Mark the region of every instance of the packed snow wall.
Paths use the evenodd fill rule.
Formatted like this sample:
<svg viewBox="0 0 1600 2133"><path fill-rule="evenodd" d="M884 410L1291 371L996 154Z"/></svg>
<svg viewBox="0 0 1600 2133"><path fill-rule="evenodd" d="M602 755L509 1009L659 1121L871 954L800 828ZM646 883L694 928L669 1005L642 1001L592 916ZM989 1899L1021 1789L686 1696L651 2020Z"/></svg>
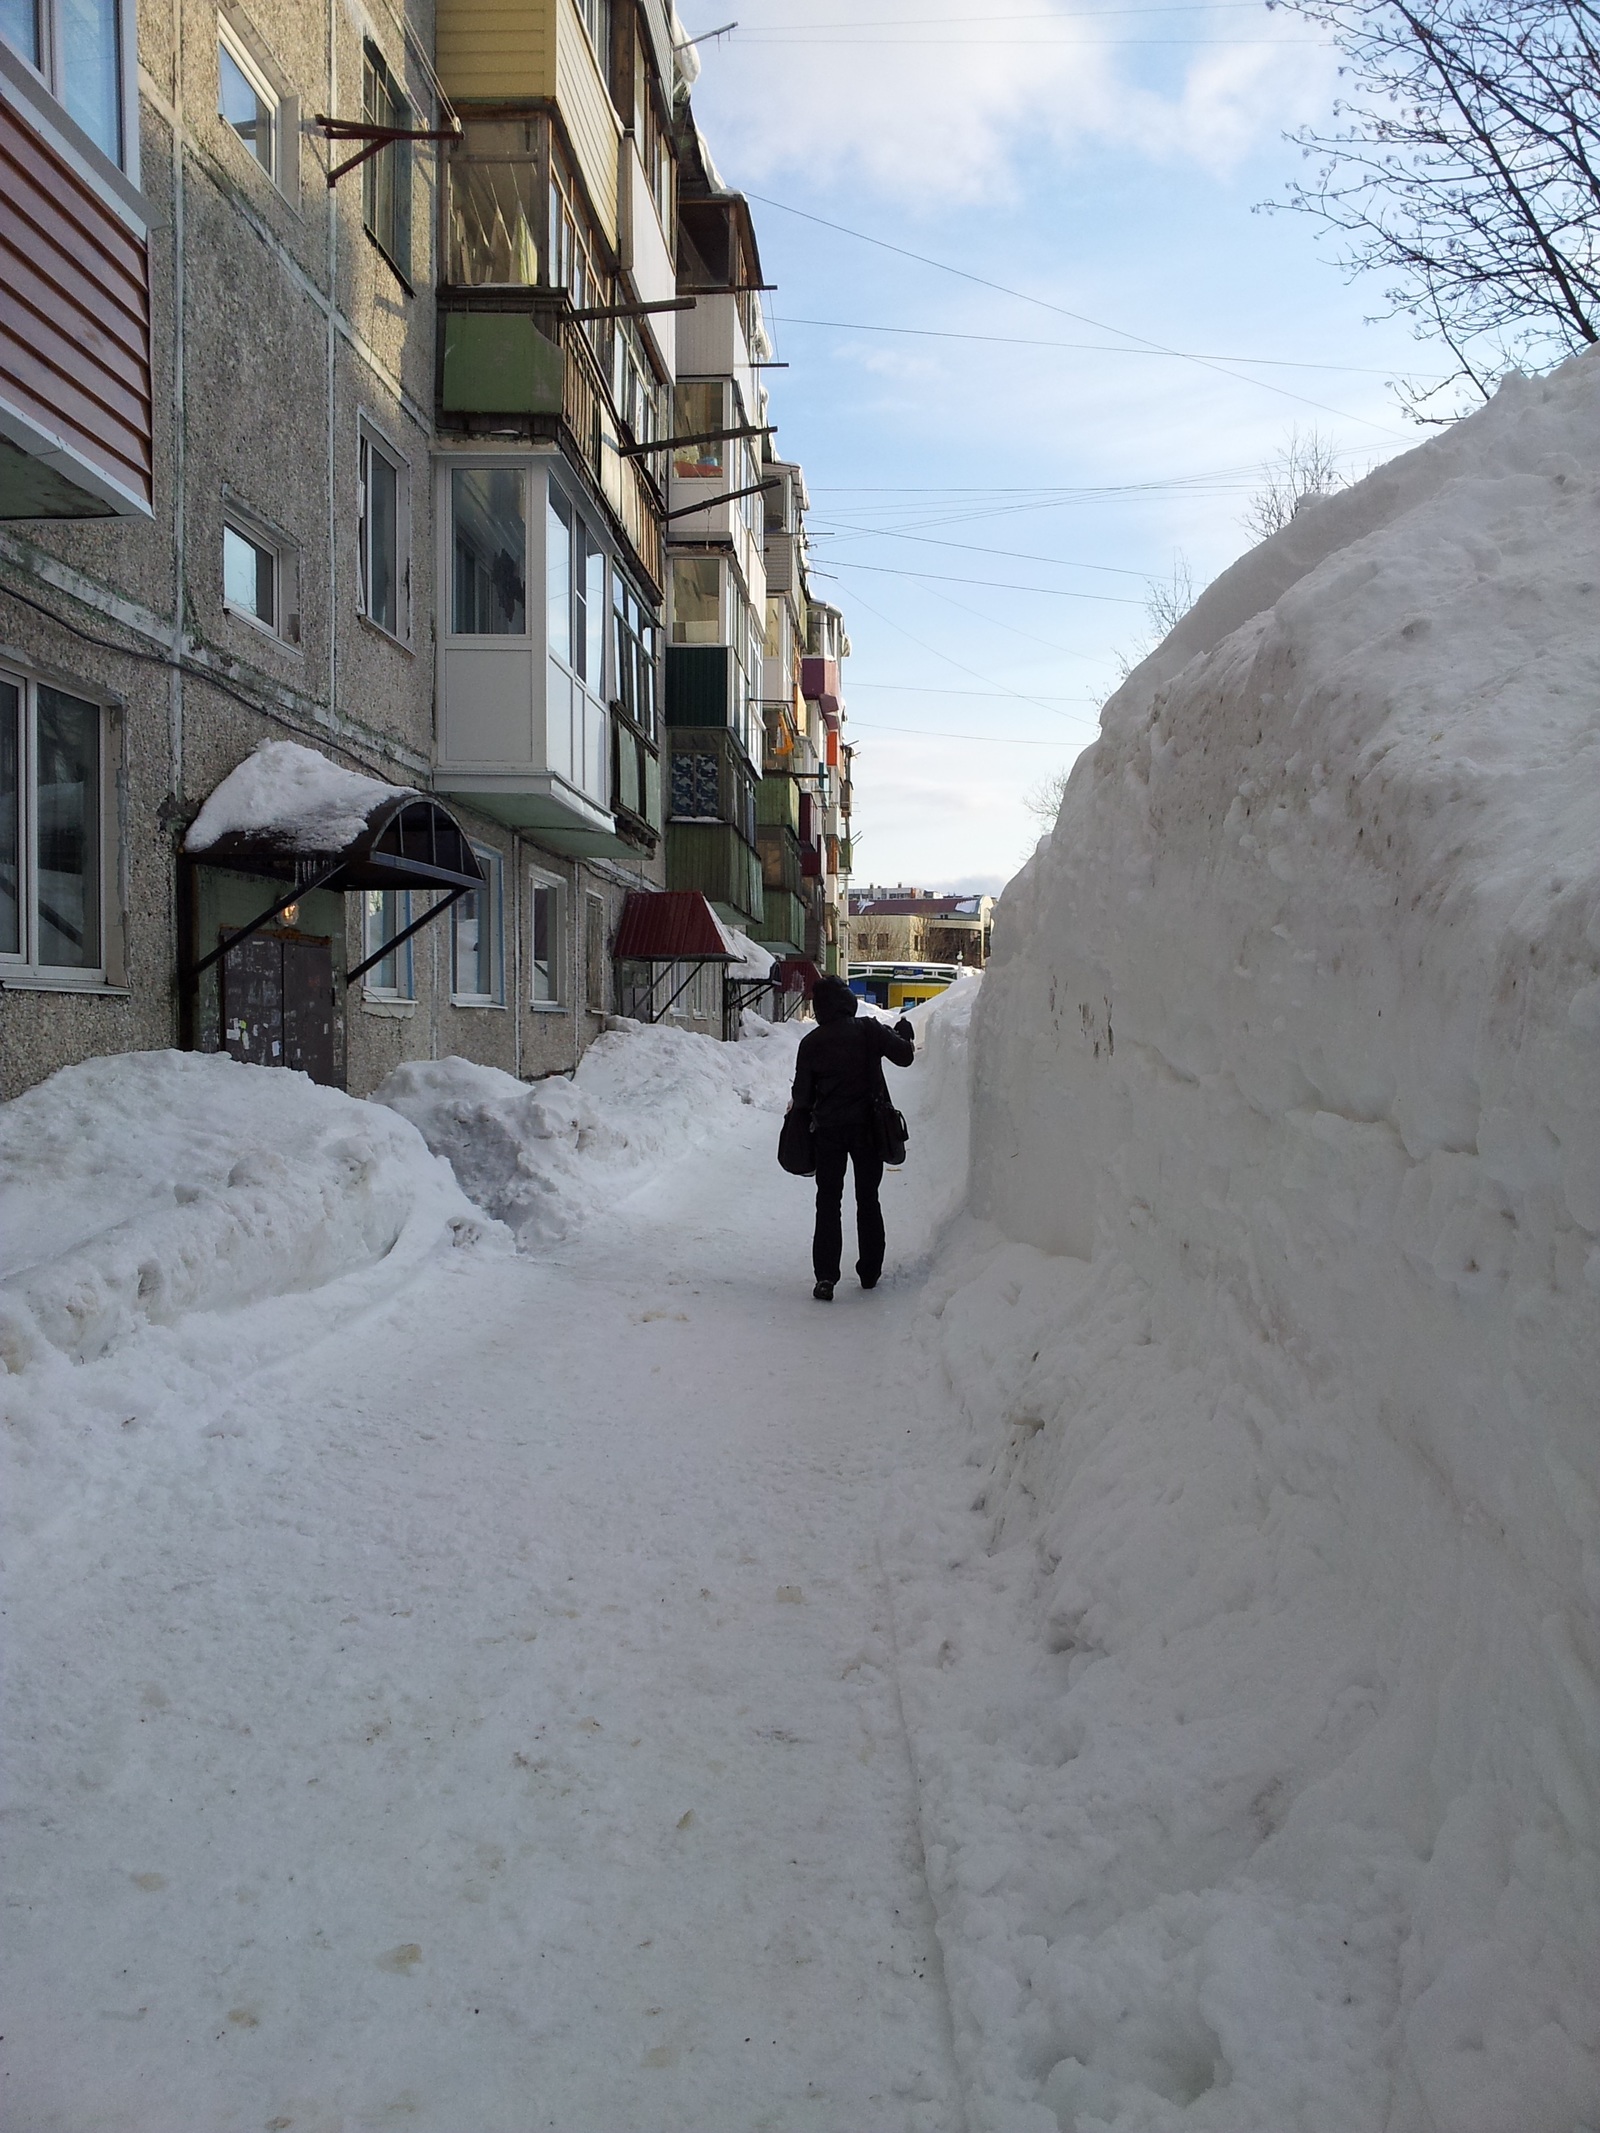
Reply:
<svg viewBox="0 0 1600 2133"><path fill-rule="evenodd" d="M1167 1884L1192 1888L1273 1862L1306 1901L1365 1874L1397 1916L1382 2098L1347 2096L1347 2122L1464 2133L1565 2133L1600 2116L1600 2032L1592 1992L1600 1902L1600 504L1600 355L1536 381L1510 380L1485 410L1296 519L1226 573L1108 704L1099 741L1076 766L1055 831L1004 897L974 1030L973 1208L1008 1238L1055 1256L1057 1290L1082 1320L1041 1391L1053 1331L1015 1266L949 1347L973 1417L1002 1380L1021 1446L998 1457L990 1504L1021 1470L1044 1572L1029 1605L1052 1652L1108 1654L1161 1679L1148 1635L1196 1637L1194 1691L1231 1699L1236 1743L1259 1717L1257 1831L1202 1867L1174 1858ZM1082 1420L1155 1347L1170 1391L1133 1411ZM1241 2096L1178 2110L1170 2123L1258 2124ZM999 1319L1014 1308L1034 1361L998 1359ZM1097 1500L1086 1476L1116 1430L1122 1463ZM1092 2122L1167 2125L1168 2116L1118 2116L1114 2080ZM1045 2096L1066 2126L1079 2092L1063 2072Z"/></svg>

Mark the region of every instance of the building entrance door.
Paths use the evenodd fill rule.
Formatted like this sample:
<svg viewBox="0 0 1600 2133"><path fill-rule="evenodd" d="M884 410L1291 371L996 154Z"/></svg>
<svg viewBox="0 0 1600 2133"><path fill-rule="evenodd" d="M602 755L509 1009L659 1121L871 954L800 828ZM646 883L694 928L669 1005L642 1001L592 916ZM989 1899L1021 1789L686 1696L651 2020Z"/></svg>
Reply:
<svg viewBox="0 0 1600 2133"><path fill-rule="evenodd" d="M331 940L307 936L259 934L244 942L221 959L223 1050L241 1062L298 1069L320 1084L338 1085L335 1040L335 1002Z"/></svg>

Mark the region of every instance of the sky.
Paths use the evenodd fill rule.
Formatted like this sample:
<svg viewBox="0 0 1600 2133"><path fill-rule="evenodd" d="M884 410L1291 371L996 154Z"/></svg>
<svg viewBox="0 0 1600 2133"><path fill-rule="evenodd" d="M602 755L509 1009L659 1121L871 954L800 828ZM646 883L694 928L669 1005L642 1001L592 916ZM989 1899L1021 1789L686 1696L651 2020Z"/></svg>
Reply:
<svg viewBox="0 0 1600 2133"><path fill-rule="evenodd" d="M855 757L856 882L996 890L1026 858L1042 828L1026 801L1095 738L1099 707L1150 642L1149 587L1186 568L1198 591L1251 544L1242 515L1292 430L1316 430L1353 475L1423 440L1400 411L1389 380L1442 376L1440 355L1382 312L1381 286L1349 283L1304 215L1261 212L1305 167L1287 132L1330 117L1338 56L1309 24L1257 0L1082 0L711 0L678 1L692 37L738 18L732 35L703 42L693 108L725 182L751 195L778 361L767 374L780 454L803 464L811 499L813 592L842 606L852 647L844 684Z"/></svg>

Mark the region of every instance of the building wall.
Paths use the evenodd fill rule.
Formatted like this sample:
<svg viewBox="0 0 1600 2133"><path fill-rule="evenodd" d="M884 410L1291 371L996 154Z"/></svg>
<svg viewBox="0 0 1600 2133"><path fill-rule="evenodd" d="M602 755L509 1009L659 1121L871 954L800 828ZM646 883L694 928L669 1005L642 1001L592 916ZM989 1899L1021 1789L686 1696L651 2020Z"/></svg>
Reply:
<svg viewBox="0 0 1600 2133"><path fill-rule="evenodd" d="M436 162L431 146L411 154L409 272L399 274L363 228L360 171L327 188L330 148L312 131L300 135L296 171L281 190L217 114L217 14L196 0L147 10L140 28L142 185L152 213L153 520L25 521L0 526L0 660L110 707L108 894L126 948L105 986L0 993L0 1093L11 1094L82 1056L178 1042L177 848L202 799L263 738L292 738L393 782L428 786L433 746L433 443ZM349 1087L364 1094L401 1058L457 1051L526 1074L569 1070L610 1007L608 958L584 950L584 917L595 897L609 934L627 889L662 871L591 864L553 853L472 809L456 806L472 837L501 856L506 886L506 1005L488 1008L452 1004L449 918L416 937L414 1001L377 1000L360 981L343 1000ZM251 43L308 112L361 116L363 39L352 11L294 0L251 0ZM358 446L364 423L404 468L405 573L399 642L358 613ZM222 602L222 526L225 514L243 512L295 554L297 641L269 635ZM535 1009L526 995L528 865L565 884L566 984L563 1012ZM424 71L382 11L369 30L423 126L435 109ZM342 973L364 955L358 900L347 897L334 957ZM540 8L507 13L532 62ZM419 37L432 41L428 11L411 10ZM495 19L474 8L487 40ZM614 208L615 132L608 159Z"/></svg>

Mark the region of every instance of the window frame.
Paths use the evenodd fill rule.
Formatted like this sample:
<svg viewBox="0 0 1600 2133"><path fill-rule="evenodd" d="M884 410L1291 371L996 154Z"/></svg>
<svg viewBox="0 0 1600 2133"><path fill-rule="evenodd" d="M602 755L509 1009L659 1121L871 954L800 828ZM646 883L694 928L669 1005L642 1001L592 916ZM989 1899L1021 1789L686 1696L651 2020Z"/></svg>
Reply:
<svg viewBox="0 0 1600 2133"><path fill-rule="evenodd" d="M364 413L358 416L357 483L358 613L374 629L398 645L409 646L411 639L411 472L409 463L372 419ZM371 553L369 464L373 453L383 460L395 475L394 566L395 625L392 629L373 614L371 599ZM452 523L451 568L455 565Z"/></svg>
<svg viewBox="0 0 1600 2133"><path fill-rule="evenodd" d="M115 890L120 878L122 826L118 773L120 711L102 694L76 680L46 677L21 662L0 660L0 686L17 690L18 948L0 950L0 981L16 989L122 993L122 914ZM41 849L41 813L38 771L38 695L44 688L88 708L94 715L96 756L92 785L95 815L92 837L97 959L93 964L46 963L40 956L39 882Z"/></svg>
<svg viewBox="0 0 1600 2133"><path fill-rule="evenodd" d="M7 48L40 82L72 129L137 189L141 182L139 147L139 110L136 0L111 0L114 43L113 67L116 143L108 146L74 110L69 98L65 69L65 40L61 23L62 0L33 0L35 48L32 54L4 39Z"/></svg>
<svg viewBox="0 0 1600 2133"><path fill-rule="evenodd" d="M408 296L414 294L411 278L413 242L412 205L413 160L410 141L392 139L362 163L362 223L366 235L394 271ZM415 125L415 109L398 76L370 35L363 39L362 102L363 123L372 126L405 129ZM385 182L392 215L392 227L379 227ZM378 110L378 93L383 96L385 109Z"/></svg>
<svg viewBox="0 0 1600 2133"><path fill-rule="evenodd" d="M685 437L705 434L697 426L704 422L708 431L724 431L735 426L729 416L730 397L729 382L724 376L680 376L673 381L671 435ZM719 492L730 486L731 459L739 441L718 437L715 442L674 446L670 466L671 480L716 483ZM695 399L710 403L702 413L694 408ZM716 493L706 496L707 507L717 502Z"/></svg>
<svg viewBox="0 0 1600 2133"><path fill-rule="evenodd" d="M241 9L225 0L217 12L218 48L225 51L258 97L270 104L272 117L272 159L266 164L245 143L221 110L221 88L219 67L218 124L230 134L251 164L267 178L288 203L298 210L300 195L299 146L299 101L282 69L278 67Z"/></svg>
<svg viewBox="0 0 1600 2133"><path fill-rule="evenodd" d="M471 847L485 873L485 890L471 891L456 903L452 915L450 937L451 970L451 1005L463 1008L504 1008L506 1003L506 973L504 907L504 857L496 847L474 842ZM492 930L492 971L496 983L489 992L466 991L461 985L457 927L469 896L475 903L487 893ZM480 936L480 968L482 945Z"/></svg>
<svg viewBox="0 0 1600 2133"><path fill-rule="evenodd" d="M301 631L298 547L280 529L268 523L225 488L221 508L222 537L219 543L220 585L221 604L225 612L267 638L291 650L299 650ZM273 560L274 612L271 622L264 620L258 612L233 600L227 592L226 536L230 532Z"/></svg>
<svg viewBox="0 0 1600 2133"><path fill-rule="evenodd" d="M361 961L410 925L418 914L413 907L413 892L409 889L367 889L361 894ZM386 986L378 976L384 963L375 964L361 979L364 1003L405 1007L416 1005L414 936L394 949L395 984ZM386 926L384 920L392 905L392 918ZM375 933L373 921L375 916L380 924Z"/></svg>
<svg viewBox="0 0 1600 2133"><path fill-rule="evenodd" d="M704 553L675 551L672 555L669 609L666 622L669 643L675 645L719 645L727 642L728 587L731 576L726 555L719 552ZM680 583L688 585L691 571L697 573L707 568L716 574L715 614L710 621L712 633L709 637L680 635L680 630L707 627L705 620L680 619L678 608L678 591Z"/></svg>
<svg viewBox="0 0 1600 2133"><path fill-rule="evenodd" d="M569 959L565 939L568 883L562 878L530 864L527 870L528 902L528 975L527 1006L534 1013L566 1013L568 1006ZM550 896L548 942L550 953L547 959L551 989L548 997L541 997L535 989L540 966L535 954L536 933L535 928L536 899L542 895Z"/></svg>
<svg viewBox="0 0 1600 2133"><path fill-rule="evenodd" d="M441 455L437 463L445 477L438 522L444 545L442 559L445 600L441 634L454 645L505 649L526 648L535 643L533 616L539 611L534 603L542 597L542 579L532 566L544 569L542 521L537 539L534 531L541 489L534 477L537 461L503 455ZM522 546L522 600L523 624L520 631L465 631L455 628L457 609L456 474L513 473L521 480Z"/></svg>
<svg viewBox="0 0 1600 2133"><path fill-rule="evenodd" d="M545 552L545 650L591 697L604 706L609 704L607 685L612 666L610 582L617 566L613 555L569 490L552 476L546 479ZM566 528L565 606L567 649L559 652L552 640L550 616L558 594L550 572L553 558L550 519L559 518ZM591 654L598 647L600 670L598 677L587 672ZM591 565L600 565L598 604L591 579Z"/></svg>
<svg viewBox="0 0 1600 2133"><path fill-rule="evenodd" d="M661 723L660 620L639 593L627 572L613 563L611 605L613 674L611 704L653 747L658 741Z"/></svg>

